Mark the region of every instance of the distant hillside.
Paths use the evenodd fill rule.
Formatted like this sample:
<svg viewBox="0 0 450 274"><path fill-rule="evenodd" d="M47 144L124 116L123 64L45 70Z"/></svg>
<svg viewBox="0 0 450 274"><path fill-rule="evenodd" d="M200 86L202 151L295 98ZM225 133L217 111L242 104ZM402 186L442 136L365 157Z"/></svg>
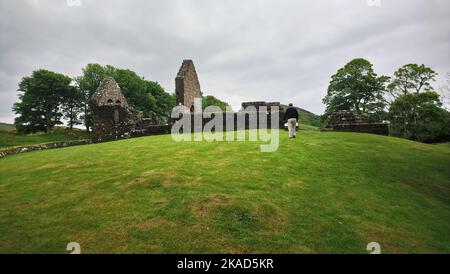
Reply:
<svg viewBox="0 0 450 274"><path fill-rule="evenodd" d="M5 148L11 147L22 146L55 142L75 140L82 139L90 138L90 135L84 130L74 128L73 130L70 130L66 127L58 126L54 128L52 133L46 134L42 132L31 134L17 134L9 131L15 128L13 125L2 123L0 123L0 151Z"/></svg>
<svg viewBox="0 0 450 274"><path fill-rule="evenodd" d="M0 122L0 131L7 131L14 130L15 128L15 126L13 124L3 123Z"/></svg>
<svg viewBox="0 0 450 274"><path fill-rule="evenodd" d="M296 107L299 113L300 117L300 123L301 123L318 127L322 126L321 125L320 120L320 116L313 113L304 109L297 107ZM280 107L282 110L286 110L288 106L286 105L281 104Z"/></svg>

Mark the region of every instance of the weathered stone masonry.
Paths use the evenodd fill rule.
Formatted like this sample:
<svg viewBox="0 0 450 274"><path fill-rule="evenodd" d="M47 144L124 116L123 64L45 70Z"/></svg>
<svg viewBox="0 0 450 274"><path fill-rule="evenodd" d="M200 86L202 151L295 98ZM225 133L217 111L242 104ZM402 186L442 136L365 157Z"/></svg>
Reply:
<svg viewBox="0 0 450 274"><path fill-rule="evenodd" d="M0 151L0 158L7 157L5 156L16 154L38 150L57 148L67 147L80 145L91 144L92 142L91 140L87 139L83 139L81 140L65 141L61 142L57 142L42 144L26 146L9 148L1 150Z"/></svg>
<svg viewBox="0 0 450 274"><path fill-rule="evenodd" d="M196 98L201 98L202 94L201 93L200 85L195 68L192 60L184 60L179 70L175 80L176 92L176 105L185 105L188 109L193 110L194 100Z"/></svg>
<svg viewBox="0 0 450 274"><path fill-rule="evenodd" d="M144 118L142 113L129 106L118 85L112 77L106 77L101 83L96 92L91 98L90 105L92 112L92 120L93 124L92 128L93 138L96 142L120 139L123 138L147 135L158 133L162 131L157 124L156 119Z"/></svg>
<svg viewBox="0 0 450 274"><path fill-rule="evenodd" d="M274 128L280 129L284 128L284 120L283 122L284 112L280 108L280 103L276 102L270 102L259 101L255 102L246 102L242 103L242 110L237 112L210 113L210 117L206 117L205 114L188 113L180 114L179 119L172 119L172 125L184 115L191 115L190 119L192 123L190 131L195 132L200 131L205 125L218 116L222 122L222 130L225 131L229 130L230 131L248 129L258 129L265 128L269 129ZM279 118L275 124L272 124L271 119L273 114L275 113L272 107L278 107L278 111ZM194 120L202 121L201 126L193 124ZM243 122L242 128L238 128L239 124L238 120ZM250 123L253 119L257 123ZM264 112L262 107L266 107ZM261 120L263 116L265 121Z"/></svg>
<svg viewBox="0 0 450 274"><path fill-rule="evenodd" d="M369 123L364 116L356 115L349 111L340 111L332 114L329 118L327 123L325 127L320 130L325 131L333 131L354 132L369 133L383 135L389 135L389 124L385 123Z"/></svg>

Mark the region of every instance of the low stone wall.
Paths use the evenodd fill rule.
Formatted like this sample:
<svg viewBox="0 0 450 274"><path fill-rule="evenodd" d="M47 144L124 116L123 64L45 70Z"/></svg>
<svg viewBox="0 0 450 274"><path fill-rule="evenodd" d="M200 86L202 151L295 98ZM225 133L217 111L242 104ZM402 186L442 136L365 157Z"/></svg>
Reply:
<svg viewBox="0 0 450 274"><path fill-rule="evenodd" d="M135 130L131 132L131 137L149 136L154 135L170 134L171 132L171 127L168 125L149 125L144 128L146 129L139 130Z"/></svg>
<svg viewBox="0 0 450 274"><path fill-rule="evenodd" d="M84 140L79 140L67 141L50 143L34 145L18 147L3 149L5 150L0 150L0 158L2 158L8 155L16 154L38 150L47 149L66 147L81 145L90 144L92 143L92 140L88 139L82 139Z"/></svg>
<svg viewBox="0 0 450 274"><path fill-rule="evenodd" d="M280 111L279 114L279 119L275 122L276 124L272 125L271 118L272 113L262 113L255 111L257 112L240 112L220 113L212 114L212 117L205 117L204 114L186 114L191 115L190 119L191 123L191 132L195 132L202 131L205 125L218 116L218 118L221 122L223 131L230 131L254 129L269 129L274 128L279 129L283 129L285 124L283 120L284 112ZM260 122L260 114L265 115L265 123ZM242 121L242 128L239 128L238 121ZM176 123L179 119L172 119L172 123ZM201 123L196 124L194 121L201 121ZM250 123L251 120L255 121L255 124ZM169 132L170 134L170 127Z"/></svg>
<svg viewBox="0 0 450 274"><path fill-rule="evenodd" d="M320 130L325 131L332 131L353 132L368 133L382 135L389 135L389 124L385 123L357 123L353 124L338 124L330 125Z"/></svg>

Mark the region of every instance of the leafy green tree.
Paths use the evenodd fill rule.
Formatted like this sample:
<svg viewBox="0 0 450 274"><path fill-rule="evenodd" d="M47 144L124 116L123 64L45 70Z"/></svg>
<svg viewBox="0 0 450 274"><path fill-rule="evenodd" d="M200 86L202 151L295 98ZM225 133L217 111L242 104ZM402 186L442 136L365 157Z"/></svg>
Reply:
<svg viewBox="0 0 450 274"><path fill-rule="evenodd" d="M437 74L434 70L424 65L411 64L407 64L397 70L394 74L394 76L391 82L388 86L388 90L394 98L404 94L423 91L427 92L430 91L434 91L431 85L431 81L435 81Z"/></svg>
<svg viewBox="0 0 450 274"><path fill-rule="evenodd" d="M34 132L42 130L48 133L56 124L62 124L61 119L63 115L60 107L65 95L69 92L71 80L71 78L59 73L41 69L34 71L31 76L23 77L19 85L19 101L13 105L13 110L18 116L15 120L15 124L18 131L23 133Z"/></svg>
<svg viewBox="0 0 450 274"><path fill-rule="evenodd" d="M413 93L407 93L399 96L391 105L389 110L390 130L392 135L414 140L425 142L429 142L446 141L450 140L450 116L449 112L442 108L439 96L436 92L431 92Z"/></svg>
<svg viewBox="0 0 450 274"><path fill-rule="evenodd" d="M386 104L384 97L386 83L390 78L386 76L379 76L374 72L372 63L362 58L358 58L351 61L333 75L329 85L327 95L323 98L323 102L326 106L325 117L327 117L335 111L348 110L353 112L359 115L364 114L375 120L381 120Z"/></svg>
<svg viewBox="0 0 450 274"><path fill-rule="evenodd" d="M72 130L74 125L82 124L82 122L79 118L83 110L83 105L84 99L83 95L78 88L74 86L70 86L63 98L62 103L62 111L65 119L67 119L69 128Z"/></svg>
<svg viewBox="0 0 450 274"><path fill-rule="evenodd" d="M82 70L84 75L77 77L74 79L82 95L83 113L81 117L83 120L87 131L89 131L92 124L91 119L91 115L89 107L89 101L91 97L96 91L102 80L107 76L105 68L98 64L89 64L84 68Z"/></svg>
<svg viewBox="0 0 450 274"><path fill-rule="evenodd" d="M219 107L222 111L231 111L231 106L227 103L211 95L207 95L209 96L202 96L202 106L203 110L209 106L215 106Z"/></svg>
<svg viewBox="0 0 450 274"><path fill-rule="evenodd" d="M174 95L168 93L156 82L151 81L147 81L148 91L156 100L155 107L153 110L157 117L160 123L166 123L169 116L173 108L176 104L176 98Z"/></svg>
<svg viewBox="0 0 450 274"><path fill-rule="evenodd" d="M121 69L115 68L111 66L107 66L106 69L107 74L115 79L122 91L122 92L127 100L128 104L134 108L143 112L144 117L149 117L153 114L156 107L156 100L148 90L148 84L146 80L139 76L134 72L130 70L126 69Z"/></svg>

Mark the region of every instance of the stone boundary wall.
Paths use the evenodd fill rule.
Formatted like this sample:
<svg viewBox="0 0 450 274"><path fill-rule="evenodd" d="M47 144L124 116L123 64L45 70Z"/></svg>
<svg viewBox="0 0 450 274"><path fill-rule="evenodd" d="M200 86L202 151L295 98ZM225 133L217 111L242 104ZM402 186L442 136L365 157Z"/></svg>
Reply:
<svg viewBox="0 0 450 274"><path fill-rule="evenodd" d="M331 131L352 132L369 133L373 134L384 135L389 135L389 124L385 123L360 123L356 124L338 124L330 125L320 130L323 131Z"/></svg>
<svg viewBox="0 0 450 274"><path fill-rule="evenodd" d="M248 112L244 113L238 112L234 112L228 113L224 112L222 113L218 113L216 114L212 113L212 117L197 117L202 115L200 114L187 114L191 116L191 132L197 132L202 130L207 123L215 118L215 115L219 115L220 119L222 122L222 130L227 132L227 124L233 124L233 127L229 128L230 131L253 129L261 129L265 128L269 129L273 128L284 129L284 121L282 120L284 116L284 112L279 112L279 119L276 125L271 124L271 113L264 114L266 117L267 124L263 125L259 120L259 112ZM253 119L257 120L256 128L250 128L250 120ZM242 119L244 122L244 129L239 128L238 130L238 119ZM195 119L202 120L201 127L195 124ZM172 123L174 123L179 119L172 119ZM171 129L169 128L169 134Z"/></svg>
<svg viewBox="0 0 450 274"><path fill-rule="evenodd" d="M156 135L169 134L171 133L171 129L170 125L147 125L149 126L145 126L145 128L140 130L135 130L131 132L131 137L149 136Z"/></svg>
<svg viewBox="0 0 450 274"><path fill-rule="evenodd" d="M58 148L82 145L94 143L89 139L84 139L82 140L65 141L59 142L49 143L33 145L17 147L2 149L0 149L0 158L7 157L5 156L16 154L33 151L38 150L47 149Z"/></svg>

